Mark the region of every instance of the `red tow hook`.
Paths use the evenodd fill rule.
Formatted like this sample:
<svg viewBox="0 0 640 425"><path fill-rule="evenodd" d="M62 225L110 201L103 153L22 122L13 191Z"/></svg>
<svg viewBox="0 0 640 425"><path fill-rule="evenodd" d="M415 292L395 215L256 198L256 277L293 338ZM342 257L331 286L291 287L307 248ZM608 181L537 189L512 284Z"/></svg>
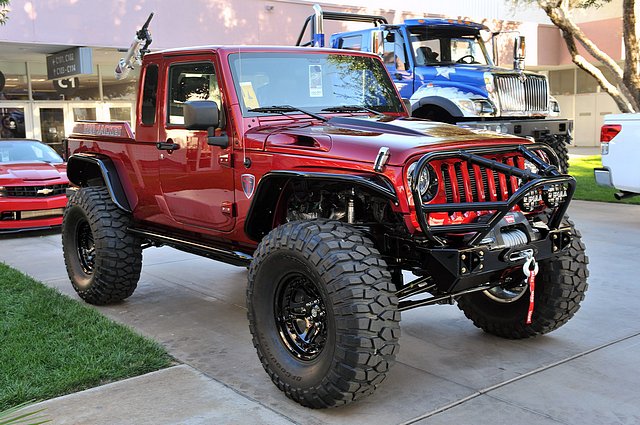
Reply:
<svg viewBox="0 0 640 425"><path fill-rule="evenodd" d="M534 309L535 285L535 278L539 270L539 266L533 255L530 251L527 255L527 259L523 266L523 272L526 276L527 284L529 285L530 293L529 306L526 320L526 324L529 325L532 323L532 316Z"/></svg>

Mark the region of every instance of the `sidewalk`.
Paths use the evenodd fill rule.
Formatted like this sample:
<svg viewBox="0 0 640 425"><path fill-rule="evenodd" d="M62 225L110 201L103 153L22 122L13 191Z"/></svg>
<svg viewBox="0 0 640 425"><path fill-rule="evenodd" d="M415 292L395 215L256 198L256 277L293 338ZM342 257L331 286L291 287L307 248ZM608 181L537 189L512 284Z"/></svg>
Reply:
<svg viewBox="0 0 640 425"><path fill-rule="evenodd" d="M246 270L166 248L145 249L142 277L136 293L122 304L96 308L102 313L158 341L183 365L44 402L53 424L222 424L273 423L390 425L407 423L434 424L573 424L588 425L640 423L640 392L637 387L640 371L640 311L634 301L640 299L636 254L640 249L640 206L574 201L569 212L584 236L590 261L590 287L580 311L567 325L544 337L516 341L500 339L477 330L455 306L435 306L403 312L400 354L388 377L373 396L341 408L321 410L306 409L289 400L271 382L258 361L248 329L245 305ZM77 299L67 277L62 258L59 234L0 237L0 260Z"/></svg>
<svg viewBox="0 0 640 425"><path fill-rule="evenodd" d="M187 365L181 365L50 400L35 405L31 409L46 409L42 414L53 421L55 425L117 425L122 424L149 425L172 424L206 425L215 424L263 424L284 425L293 423L275 412L247 398L216 381L209 378Z"/></svg>

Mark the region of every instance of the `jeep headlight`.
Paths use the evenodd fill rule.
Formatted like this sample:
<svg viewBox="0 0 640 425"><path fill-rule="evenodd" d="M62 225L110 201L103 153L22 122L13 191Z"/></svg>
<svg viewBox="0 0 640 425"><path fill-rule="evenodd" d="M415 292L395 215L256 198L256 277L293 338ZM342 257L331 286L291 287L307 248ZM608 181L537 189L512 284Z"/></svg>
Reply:
<svg viewBox="0 0 640 425"><path fill-rule="evenodd" d="M424 202L431 200L437 194L438 188L438 179L434 169L429 163L422 170L418 178L417 187L419 194ZM415 162L409 166L407 170L407 181L411 190L413 186L413 174L418 162Z"/></svg>

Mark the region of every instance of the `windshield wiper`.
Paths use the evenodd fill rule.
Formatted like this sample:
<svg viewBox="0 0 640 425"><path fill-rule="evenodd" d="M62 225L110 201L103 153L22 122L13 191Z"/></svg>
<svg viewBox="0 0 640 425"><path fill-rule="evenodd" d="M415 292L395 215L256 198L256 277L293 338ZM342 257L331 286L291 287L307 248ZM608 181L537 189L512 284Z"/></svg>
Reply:
<svg viewBox="0 0 640 425"><path fill-rule="evenodd" d="M300 112L309 116L316 119L326 122L328 119L322 116L297 107L292 106L288 105L282 105L278 106L273 104L272 106L268 106L248 109L249 112L270 113L277 113L284 114L288 112Z"/></svg>
<svg viewBox="0 0 640 425"><path fill-rule="evenodd" d="M367 112L372 113L378 116L385 116L385 114L370 108L360 105L344 105L340 106L330 107L322 109L322 111L331 112Z"/></svg>

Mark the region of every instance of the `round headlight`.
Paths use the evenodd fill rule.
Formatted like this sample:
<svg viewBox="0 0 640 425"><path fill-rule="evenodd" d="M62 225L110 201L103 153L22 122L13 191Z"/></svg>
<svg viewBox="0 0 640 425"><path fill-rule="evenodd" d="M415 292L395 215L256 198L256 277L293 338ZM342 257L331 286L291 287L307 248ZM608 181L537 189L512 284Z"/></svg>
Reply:
<svg viewBox="0 0 640 425"><path fill-rule="evenodd" d="M433 198L437 192L438 186L438 179L432 167L428 164L421 172L418 178L417 187L419 193L424 200L428 200ZM413 173L418 163L412 163L407 170L407 179L410 189L413 184Z"/></svg>

